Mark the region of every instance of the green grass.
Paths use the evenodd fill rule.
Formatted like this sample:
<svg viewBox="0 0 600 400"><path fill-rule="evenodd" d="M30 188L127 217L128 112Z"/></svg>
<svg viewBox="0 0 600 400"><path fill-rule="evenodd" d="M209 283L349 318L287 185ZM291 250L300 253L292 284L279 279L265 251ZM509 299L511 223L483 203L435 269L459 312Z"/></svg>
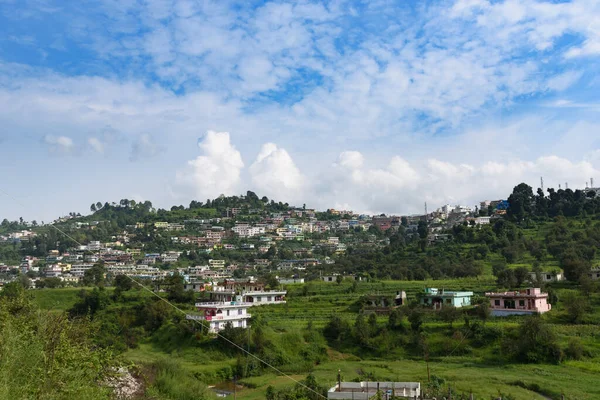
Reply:
<svg viewBox="0 0 600 400"><path fill-rule="evenodd" d="M59 289L37 289L31 291L34 303L38 305L41 309L48 310L66 311L68 309L72 307L79 298L78 295L82 288L61 288Z"/></svg>
<svg viewBox="0 0 600 400"><path fill-rule="evenodd" d="M568 399L588 400L600 398L600 386L596 384L599 368L600 343L596 325L568 325L563 322L565 311L561 303L543 319L552 325L561 345L565 347L571 337L577 337L594 357L578 361L566 361L559 365L535 364L498 364L497 345L472 348L463 356L444 350L457 344L447 323L428 318L423 328L431 341L431 346L442 352L441 356L431 357L429 373L444 379L455 391L467 393L471 391L479 398L488 399L499 392L513 395L518 399L530 399L559 398L563 390ZM479 294L495 288L494 278L466 279L418 282L392 281L359 283L356 293L350 293L351 283L310 283L308 296L302 296L302 285L289 285L288 304L253 307L250 312L261 319L268 339L287 346L294 341L293 336L305 329L310 320L315 328L323 327L334 313L353 323L357 315L348 308L365 293L392 294L399 290L406 290L409 300L425 287L432 286L449 289L472 290ZM333 386L339 368L345 380L360 378L361 373L371 373L380 380L419 381L424 387L427 382L427 365L422 359L406 355L405 349L397 348L383 358L376 357L366 349L350 349L354 354L344 353L329 347L327 361L312 366L312 372L323 386ZM186 371L210 385L221 383L237 361L237 356L225 357L213 348L185 347L166 353L151 344L145 343L125 354L125 358L135 363L148 364L167 357L176 362ZM260 376L243 379L241 383L247 386L236 394L239 399L264 399L266 388L271 385L278 389L296 383L274 371ZM520 318L491 318L485 325L506 332L518 326ZM296 380L304 379L310 369L298 370L298 365L285 365L278 368ZM600 295L593 294L591 301L594 307L590 317L595 320L600 309ZM559 284L559 296L573 288ZM386 322L386 317L378 317L381 326ZM455 321L455 328L462 326L463 320ZM526 389L538 387L542 394Z"/></svg>

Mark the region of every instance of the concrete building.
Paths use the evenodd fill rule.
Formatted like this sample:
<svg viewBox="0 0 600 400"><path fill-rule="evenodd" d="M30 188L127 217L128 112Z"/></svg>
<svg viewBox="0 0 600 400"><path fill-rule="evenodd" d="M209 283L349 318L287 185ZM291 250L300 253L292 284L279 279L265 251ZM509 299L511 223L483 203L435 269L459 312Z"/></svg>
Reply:
<svg viewBox="0 0 600 400"><path fill-rule="evenodd" d="M547 312L551 310L551 306L547 301L548 297L548 293L542 293L540 288L530 288L522 290L505 292L489 292L484 295L489 298L490 302L491 315L496 316L522 315L539 314Z"/></svg>
<svg viewBox="0 0 600 400"><path fill-rule="evenodd" d="M288 292L284 290L266 290L264 284L252 281L236 281L232 279L226 280L218 285L213 286L211 289L206 291L210 296L211 301L226 302L238 299L243 302L252 305L281 304L286 303L285 296Z"/></svg>
<svg viewBox="0 0 600 400"><path fill-rule="evenodd" d="M546 283L551 282L555 282L564 280L564 277L562 273L558 272L540 272L540 276L541 282ZM537 276L536 272L530 272L530 282L535 283L537 283Z"/></svg>
<svg viewBox="0 0 600 400"><path fill-rule="evenodd" d="M420 303L423 305L432 307L437 310L442 308L444 306L453 306L457 308L471 305L471 299L474 293L470 291L447 291L443 289L440 290L436 288L426 288L424 293L421 297Z"/></svg>
<svg viewBox="0 0 600 400"><path fill-rule="evenodd" d="M196 303L196 308L200 314L187 314L185 319L194 320L207 321L209 325L209 332L216 333L223 330L228 322L235 328L247 328L247 321L252 316L246 312L251 304L246 303L239 301L232 301L229 302Z"/></svg>
<svg viewBox="0 0 600 400"><path fill-rule="evenodd" d="M600 266L593 268L588 273L589 278L592 280L600 280Z"/></svg>
<svg viewBox="0 0 600 400"><path fill-rule="evenodd" d="M410 398L412 399L420 397L421 393L420 382L373 382L365 381L363 382L338 382L334 387L330 388L327 394L327 399L340 400L368 400L374 398L378 392L382 392L382 398Z"/></svg>

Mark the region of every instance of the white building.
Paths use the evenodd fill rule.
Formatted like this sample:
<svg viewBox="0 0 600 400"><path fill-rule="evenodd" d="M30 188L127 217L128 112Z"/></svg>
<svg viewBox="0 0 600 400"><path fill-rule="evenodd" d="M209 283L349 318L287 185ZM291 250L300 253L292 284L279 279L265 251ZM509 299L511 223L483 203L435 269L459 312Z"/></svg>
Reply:
<svg viewBox="0 0 600 400"><path fill-rule="evenodd" d="M339 382L327 392L327 398L337 400L368 400L376 397L377 393L380 392L383 394L382 398L407 398L414 399L420 397L421 393L419 382L370 382Z"/></svg>
<svg viewBox="0 0 600 400"><path fill-rule="evenodd" d="M92 251L97 251L101 249L102 247L100 241L91 241L87 244L86 248L87 250Z"/></svg>
<svg viewBox="0 0 600 400"><path fill-rule="evenodd" d="M486 225L490 223L490 217L488 216L483 216L475 218L475 224L478 225Z"/></svg>
<svg viewBox="0 0 600 400"><path fill-rule="evenodd" d="M555 282L564 280L564 277L562 273L552 272L540 272L540 276L541 282ZM537 280L537 276L536 272L530 272L530 281L532 282L536 282Z"/></svg>
<svg viewBox="0 0 600 400"><path fill-rule="evenodd" d="M600 266L597 267L593 268L592 268L588 274L589 278L592 280L600 280Z"/></svg>
<svg viewBox="0 0 600 400"><path fill-rule="evenodd" d="M225 267L225 260L210 259L209 261L209 265L211 268L212 269L221 269Z"/></svg>
<svg viewBox="0 0 600 400"><path fill-rule="evenodd" d="M284 290L266 290L264 284L252 281L245 281L225 280L222 284L213 286L211 289L206 291L210 295L210 299L219 302L228 302L238 299L243 302L252 305L281 304L286 303L285 296L288 292Z"/></svg>
<svg viewBox="0 0 600 400"><path fill-rule="evenodd" d="M186 319L193 320L207 321L209 325L209 331L215 333L223 330L228 322L235 328L247 328L247 320L252 316L246 312L251 304L234 301L230 302L196 303L196 307L200 314L187 314Z"/></svg>

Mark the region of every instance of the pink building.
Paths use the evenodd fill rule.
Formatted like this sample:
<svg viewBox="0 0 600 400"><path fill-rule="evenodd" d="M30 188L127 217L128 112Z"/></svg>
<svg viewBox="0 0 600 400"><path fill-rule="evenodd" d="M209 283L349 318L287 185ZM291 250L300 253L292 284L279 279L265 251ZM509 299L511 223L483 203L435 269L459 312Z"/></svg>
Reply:
<svg viewBox="0 0 600 400"><path fill-rule="evenodd" d="M548 293L542 293L540 288L528 288L523 290L504 292L489 292L484 295L490 299L490 305L491 315L496 316L520 315L539 314L551 311L551 305L547 302L548 298Z"/></svg>

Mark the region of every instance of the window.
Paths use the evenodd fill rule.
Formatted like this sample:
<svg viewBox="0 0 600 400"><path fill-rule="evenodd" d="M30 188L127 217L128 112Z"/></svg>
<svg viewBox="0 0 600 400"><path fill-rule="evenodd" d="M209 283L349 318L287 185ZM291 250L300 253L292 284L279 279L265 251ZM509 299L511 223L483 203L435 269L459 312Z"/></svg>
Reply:
<svg viewBox="0 0 600 400"><path fill-rule="evenodd" d="M230 310L227 310L227 316L231 315L230 314Z"/></svg>
<svg viewBox="0 0 600 400"><path fill-rule="evenodd" d="M500 300L496 299L498 300L494 300L494 305L496 306L500 306Z"/></svg>
<svg viewBox="0 0 600 400"><path fill-rule="evenodd" d="M547 280L551 280L552 278L552 276L548 274L547 273L546 278Z"/></svg>
<svg viewBox="0 0 600 400"><path fill-rule="evenodd" d="M243 311L242 309L238 309L238 315L242 315Z"/></svg>
<svg viewBox="0 0 600 400"><path fill-rule="evenodd" d="M271 302L272 301L272 297L270 296L268 296L267 299L268 302Z"/></svg>
<svg viewBox="0 0 600 400"><path fill-rule="evenodd" d="M452 300L451 302L451 299L446 299L446 304L451 304Z"/></svg>
<svg viewBox="0 0 600 400"><path fill-rule="evenodd" d="M257 296L257 302L261 302L262 298L261 296Z"/></svg>
<svg viewBox="0 0 600 400"><path fill-rule="evenodd" d="M524 307L525 305L525 301L523 300L519 300L519 305L520 307Z"/></svg>

